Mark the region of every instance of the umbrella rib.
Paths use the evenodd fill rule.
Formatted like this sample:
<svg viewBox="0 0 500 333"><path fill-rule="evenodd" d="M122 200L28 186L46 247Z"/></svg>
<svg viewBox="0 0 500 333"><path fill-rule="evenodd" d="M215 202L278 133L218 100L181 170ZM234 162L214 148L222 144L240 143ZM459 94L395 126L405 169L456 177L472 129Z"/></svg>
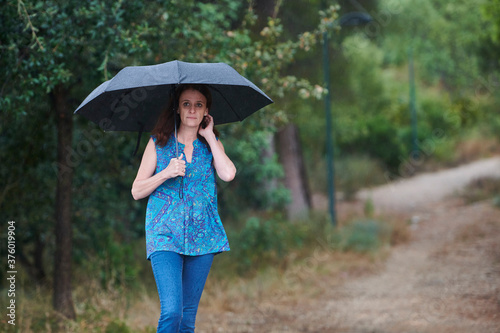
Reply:
<svg viewBox="0 0 500 333"><path fill-rule="evenodd" d="M235 111L233 107L226 98L220 91L220 90L215 87L216 86L210 85L213 89L217 91L222 98L223 98L227 105L229 105L230 108L234 115L235 114L240 122L242 119L239 114Z"/></svg>
<svg viewBox="0 0 500 333"><path fill-rule="evenodd" d="M177 84L180 84L180 70L179 61L176 60L175 62L177 69L177 79L176 77Z"/></svg>

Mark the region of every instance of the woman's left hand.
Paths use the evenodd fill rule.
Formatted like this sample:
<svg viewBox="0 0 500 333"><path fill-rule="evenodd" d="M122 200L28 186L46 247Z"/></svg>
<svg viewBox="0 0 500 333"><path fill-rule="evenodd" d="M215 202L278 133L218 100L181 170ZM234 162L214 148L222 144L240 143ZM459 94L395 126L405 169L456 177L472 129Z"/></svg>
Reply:
<svg viewBox="0 0 500 333"><path fill-rule="evenodd" d="M204 129L201 125L198 132L198 133L206 139L209 138L206 136L212 135L215 133L213 132L214 124L213 118L211 115L207 115L203 121L206 125Z"/></svg>

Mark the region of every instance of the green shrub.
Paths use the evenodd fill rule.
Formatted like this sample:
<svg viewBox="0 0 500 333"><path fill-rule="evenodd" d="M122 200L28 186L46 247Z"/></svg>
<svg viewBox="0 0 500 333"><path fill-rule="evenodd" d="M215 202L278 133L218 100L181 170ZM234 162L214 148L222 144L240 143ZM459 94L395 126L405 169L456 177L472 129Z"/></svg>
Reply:
<svg viewBox="0 0 500 333"><path fill-rule="evenodd" d="M313 217L305 221L298 221L295 223L291 223L278 214L270 217L249 217L243 227L239 228L230 227L226 229L231 247L231 251L217 259L214 263L217 267L212 271L216 274L226 278L228 274L236 272L241 276L255 273L260 270L270 266L284 267L286 263L284 259L291 251L298 251L307 247L307 245L317 241L318 237L325 237L325 229L326 219L321 219L317 217Z"/></svg>
<svg viewBox="0 0 500 333"><path fill-rule="evenodd" d="M344 151L349 152L354 152L362 154L366 154L371 157L376 158L383 162L385 166L394 171L399 165L401 156L408 156L409 150L408 140L404 137L406 132L403 130L406 128L390 122L385 115L381 114L359 120L355 125L359 128L357 136L347 141L342 138L338 140L338 147Z"/></svg>
<svg viewBox="0 0 500 333"><path fill-rule="evenodd" d="M30 328L33 332L51 332L55 331L56 332L60 331L63 325L53 313L45 313L43 314L39 314L35 316L31 319L31 323Z"/></svg>
<svg viewBox="0 0 500 333"><path fill-rule="evenodd" d="M375 211L375 207L372 199L371 197L364 201L364 212L365 216L369 218L373 217Z"/></svg>
<svg viewBox="0 0 500 333"><path fill-rule="evenodd" d="M277 216L268 218L250 217L241 229L227 229L228 235L231 246L231 251L223 255L213 263L217 266L212 273L224 278L235 272L240 276L251 275L270 266L281 268L286 268L287 263L286 256L293 252L296 259L308 254L309 250L320 245L327 245L334 251L339 251L365 253L374 253L384 245L390 245L393 230L390 224L370 219L359 220L342 227L334 227L329 220L326 215L313 216L306 221L300 221L293 224Z"/></svg>
<svg viewBox="0 0 500 333"><path fill-rule="evenodd" d="M239 274L244 274L251 270L255 270L273 262L274 259L281 258L285 255L287 249L290 245L287 240L290 236L289 234L290 230L289 226L285 223L276 219L272 219L263 221L256 217L250 217L247 221L244 227L238 232L233 232L229 235L231 243L236 244L231 252L231 256L237 260L237 270Z"/></svg>
<svg viewBox="0 0 500 333"><path fill-rule="evenodd" d="M141 272L142 264L142 260L145 260L145 253L142 251L138 251L138 249L143 250L143 242L136 242L126 243L113 239L110 234L108 241L107 247L98 252L96 256L87 262L86 265L92 265L99 272L98 276L102 287L106 287L110 285L125 286L133 286L137 283L138 277Z"/></svg>
<svg viewBox="0 0 500 333"><path fill-rule="evenodd" d="M132 332L130 328L124 323L119 321L113 321L108 324L106 328L105 333L130 333Z"/></svg>
<svg viewBox="0 0 500 333"><path fill-rule="evenodd" d="M384 170L376 160L367 156L349 156L339 159L335 165L336 183L344 195L344 199L349 200L354 199L358 190L375 185L384 183L385 180L384 175Z"/></svg>
<svg viewBox="0 0 500 333"><path fill-rule="evenodd" d="M493 200L493 205L498 208L500 208L500 195L498 195L494 197Z"/></svg>
<svg viewBox="0 0 500 333"><path fill-rule="evenodd" d="M386 224L373 220L360 220L346 226L339 230L337 240L339 249L343 251L351 251L361 253L369 253L377 250L390 239L390 229Z"/></svg>

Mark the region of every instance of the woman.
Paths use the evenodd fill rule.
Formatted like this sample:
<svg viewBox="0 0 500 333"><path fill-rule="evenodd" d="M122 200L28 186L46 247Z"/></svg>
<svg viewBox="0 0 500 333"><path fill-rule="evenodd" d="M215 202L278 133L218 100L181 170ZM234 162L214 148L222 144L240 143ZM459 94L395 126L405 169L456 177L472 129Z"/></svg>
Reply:
<svg viewBox="0 0 500 333"><path fill-rule="evenodd" d="M171 104L160 117L146 148L135 180L132 187L132 194L135 200L149 196L146 215L146 231L147 257L151 262L161 304L161 313L158 324L157 332L194 332L196 313L203 289L215 254L229 250L228 241L217 210L217 194L214 169L221 180L230 182L236 174L235 166L225 153L223 145L218 139L213 120L209 113L211 105L211 97L209 89L203 85L180 85ZM177 138L175 136L174 118L178 125ZM177 141L179 150L178 157L176 146Z"/></svg>

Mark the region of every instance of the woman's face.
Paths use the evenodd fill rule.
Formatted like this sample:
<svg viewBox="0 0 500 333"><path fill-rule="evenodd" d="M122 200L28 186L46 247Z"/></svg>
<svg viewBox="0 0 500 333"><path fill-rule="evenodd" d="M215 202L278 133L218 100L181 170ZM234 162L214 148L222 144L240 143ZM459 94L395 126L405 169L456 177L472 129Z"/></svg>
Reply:
<svg viewBox="0 0 500 333"><path fill-rule="evenodd" d="M206 102L206 98L203 94L196 90L192 89L188 89L183 91L180 96L179 101L179 109L178 111L180 115L181 123L186 126L190 127L194 127L198 128L204 117L204 116L208 114L208 110Z"/></svg>

